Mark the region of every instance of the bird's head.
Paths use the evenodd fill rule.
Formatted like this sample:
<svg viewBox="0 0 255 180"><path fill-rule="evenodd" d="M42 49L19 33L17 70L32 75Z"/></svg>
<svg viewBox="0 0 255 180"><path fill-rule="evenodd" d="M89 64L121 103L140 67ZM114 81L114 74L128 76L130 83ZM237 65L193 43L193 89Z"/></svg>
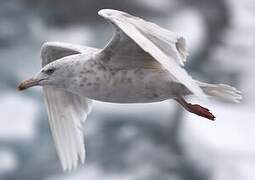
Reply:
<svg viewBox="0 0 255 180"><path fill-rule="evenodd" d="M17 88L20 90L24 90L34 86L43 86L48 85L60 87L63 87L65 83L68 79L66 76L69 76L69 79L72 74L75 74L71 72L74 71L70 68L72 67L68 67L68 63L61 62L55 61L43 67L40 71L30 78L20 83Z"/></svg>

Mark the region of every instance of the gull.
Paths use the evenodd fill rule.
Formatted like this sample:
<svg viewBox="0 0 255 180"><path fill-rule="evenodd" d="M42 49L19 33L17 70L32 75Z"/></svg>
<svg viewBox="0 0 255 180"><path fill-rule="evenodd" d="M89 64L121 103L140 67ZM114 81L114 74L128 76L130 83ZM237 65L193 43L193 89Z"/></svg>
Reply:
<svg viewBox="0 0 255 180"><path fill-rule="evenodd" d="M61 163L63 170L71 170L76 168L79 163L84 163L85 157L84 137L82 129L84 122L91 110L91 101L94 100L116 103L147 103L156 102L173 99L190 112L211 120L216 118L208 109L197 104L188 103L185 99L186 96L193 95L203 100L212 97L225 101L234 102L239 102L241 98L240 92L233 87L223 84L211 84L205 83L192 79L184 69L184 64L188 56L185 39L176 33L163 28L155 24L121 11L110 9L103 9L97 13L112 24L115 29L115 33L109 43L102 49L95 48L59 42L47 42L43 44L41 51L42 67L40 71L30 78L20 83L18 89L23 90L33 86L42 86L48 114L50 126L57 153Z"/></svg>

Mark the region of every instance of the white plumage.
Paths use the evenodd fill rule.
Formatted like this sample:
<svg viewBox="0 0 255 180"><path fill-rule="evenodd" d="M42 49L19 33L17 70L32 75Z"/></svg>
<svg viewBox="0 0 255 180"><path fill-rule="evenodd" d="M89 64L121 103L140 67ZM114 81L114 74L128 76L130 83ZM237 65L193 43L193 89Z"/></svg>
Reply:
<svg viewBox="0 0 255 180"><path fill-rule="evenodd" d="M155 24L145 21L137 17L132 16L126 13L115 10L105 9L107 10L101 10L97 13L117 26L117 33L123 34L123 32L142 48L146 52L148 53L158 61L162 66L168 70L170 74L189 89L193 93L198 97L204 99L206 98L206 96L201 89L187 73L184 69L179 66L178 63L183 65L186 60L187 55L184 38L180 36L175 33L171 32L160 27ZM123 46L125 45L123 41Z"/></svg>
<svg viewBox="0 0 255 180"><path fill-rule="evenodd" d="M69 92L50 86L44 86L43 91L49 119L50 126L57 152L63 168L63 170L70 170L77 167L79 161L84 164L85 158L85 153L83 131L83 125L87 117L91 110L91 100ZM42 66L43 66L56 60L60 57L67 55L81 53L86 51L85 47L64 43L53 42L49 43L45 43L42 49Z"/></svg>
<svg viewBox="0 0 255 180"><path fill-rule="evenodd" d="M217 98L221 100L233 102L239 102L241 98L240 92L234 88L227 85L221 84L217 85L204 83L193 80L183 68L185 62L188 54L186 48L185 39L181 36L175 33L160 27L157 25L121 11L107 9L98 11L99 15L106 19L115 26L116 31L111 41L102 50L94 48L64 43L50 42L44 44L41 51L42 65L42 69L30 79L23 82L19 85L19 89L22 90L36 85L43 86L43 91L47 108L51 130L58 155L64 170L70 170L76 168L79 162L83 163L85 159L85 152L83 132L83 126L84 122L91 110L91 99L108 102L123 103L137 103L156 102L170 99L174 99L187 110L200 116L213 120L215 117L205 108L201 106L188 103L182 98L188 95L195 95L199 98L204 99L208 96Z"/></svg>

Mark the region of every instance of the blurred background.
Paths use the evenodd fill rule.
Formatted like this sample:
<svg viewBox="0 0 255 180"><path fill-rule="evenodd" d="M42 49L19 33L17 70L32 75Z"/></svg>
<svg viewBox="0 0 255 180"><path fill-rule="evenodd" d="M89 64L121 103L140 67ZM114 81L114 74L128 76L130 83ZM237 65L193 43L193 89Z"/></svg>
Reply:
<svg viewBox="0 0 255 180"><path fill-rule="evenodd" d="M6 0L0 0L0 180L7 180L97 180L101 179L110 180L210 180L255 180L255 109L255 85L254 81L255 73L255 0L160 0L154 1L142 0ZM185 67L194 78L212 83L225 83L235 86L243 92L244 99L241 104L229 104L213 101L203 104L216 114L217 118L215 122L208 121L192 114L186 113L175 102L171 101L149 104L141 104L129 105L94 102L92 111L84 127L87 156L85 165L70 173L63 173L53 145L42 95L41 88L33 88L25 92L17 92L16 85L22 80L30 76L40 69L40 47L44 41L60 41L74 43L102 48L111 37L113 28L97 14L97 10L104 8L112 8L128 12L154 22L166 28L180 33L186 38L190 55ZM189 101L198 102L195 98Z"/></svg>

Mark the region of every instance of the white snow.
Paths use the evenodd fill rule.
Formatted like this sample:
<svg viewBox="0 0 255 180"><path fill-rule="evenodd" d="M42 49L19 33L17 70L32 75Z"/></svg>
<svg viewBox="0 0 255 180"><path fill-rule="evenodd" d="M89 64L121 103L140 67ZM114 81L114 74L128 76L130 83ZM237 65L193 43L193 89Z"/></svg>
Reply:
<svg viewBox="0 0 255 180"><path fill-rule="evenodd" d="M126 180L143 179L147 179L151 178L151 172L156 170L155 169L155 168L149 164L144 164L129 171L121 172L105 172L101 169L98 167L93 165L89 166L87 166L79 171L74 172L76 173L64 174L60 175L51 177L46 180L103 180ZM161 172L159 172L163 178L168 179L168 178L172 180L178 180L180 179L178 175L172 174L174 175L169 176L169 174L165 174Z"/></svg>
<svg viewBox="0 0 255 180"><path fill-rule="evenodd" d="M28 139L32 138L35 132L35 128L37 116L36 116L39 109L38 105L34 100L22 96L17 93L13 93L1 92L0 99L1 99L0 110L1 125L0 126L0 139L17 139L15 138L22 139Z"/></svg>
<svg viewBox="0 0 255 180"><path fill-rule="evenodd" d="M254 127L255 113L253 109L248 106L233 105L217 103L213 103L206 106L213 112L216 114L216 121L214 122L210 121L189 113L185 113L185 121L183 121L182 128L181 139L184 147L191 158L198 166L211 172L215 180L228 179L245 179L247 172L243 173L244 171L255 170L255 144L253 143L255 135ZM248 167L242 170L243 164L248 164ZM233 170L235 175L232 178ZM250 175L253 171L249 171ZM235 178L237 177L243 177L241 178Z"/></svg>
<svg viewBox="0 0 255 180"><path fill-rule="evenodd" d="M183 123L183 128L188 130L192 132L192 134L198 138L200 142L204 142L211 148L218 151L229 151L227 152L235 151L240 153L251 154L255 153L255 144L251 144L255 136L254 126L255 114L254 110L252 108L243 106L218 103L208 104L209 109L216 115L216 121L214 122L208 120L190 113L185 113L185 120ZM183 134L188 137L184 138L190 140L188 133Z"/></svg>
<svg viewBox="0 0 255 180"><path fill-rule="evenodd" d="M229 7L231 20L230 22L231 26L227 29L222 37L223 45L216 48L211 53L212 60L221 68L230 72L237 72L239 76L238 82L240 82L239 87L243 94L244 98L243 103L235 105L219 103L213 101L205 106L216 114L216 121L212 122L186 112L181 131L180 136L187 153L196 164L212 175L211 180L223 180L227 179L238 180L242 179L249 180L254 179L255 161L255 142L254 144L255 133L254 129L255 125L255 113L254 109L255 105L255 80L254 82L255 73L254 69L255 63L254 59L255 55L254 51L255 37L255 12L251 7L255 5L254 1L245 0L241 1L237 0L227 0Z"/></svg>
<svg viewBox="0 0 255 180"><path fill-rule="evenodd" d="M167 29L171 30L178 33L179 35L183 36L186 40L187 48L190 54L196 54L203 47L205 42L206 42L206 38L207 34L206 25L204 21L203 16L200 12L195 9L191 8L186 8L184 9L179 11L175 14L170 16L170 19L167 26Z"/></svg>
<svg viewBox="0 0 255 180"><path fill-rule="evenodd" d="M0 175L6 173L10 172L16 168L18 164L16 155L11 150L4 148L5 149L0 149Z"/></svg>
<svg viewBox="0 0 255 180"><path fill-rule="evenodd" d="M96 101L93 101L92 116L94 111L95 112L96 112L98 116L103 117L110 116L121 117L119 116L128 117L132 122L132 117L135 117L135 119L140 118L142 122L143 121L150 122L158 124L166 125L170 125L169 124L171 120L171 116L175 110L176 106L175 107L175 101L171 100L170 101L166 101L154 103L138 104L140 103L134 104L122 104L108 103ZM150 117L147 119L143 117L145 117ZM159 116L160 113L160 118Z"/></svg>
<svg viewBox="0 0 255 180"><path fill-rule="evenodd" d="M40 41L57 41L66 42L76 44L81 44L88 45L91 40L91 37L93 37L93 34L88 27L80 25L69 26L65 27L57 28L49 27L44 24L43 24L42 20L35 18L30 25L32 30L33 36Z"/></svg>
<svg viewBox="0 0 255 180"><path fill-rule="evenodd" d="M113 174L106 173L100 170L100 168L94 166L88 167L87 165L87 168L83 169L82 170L75 173L68 174L64 174L61 176L50 177L50 178L46 180L82 180L86 179L91 180L102 180L100 179L109 180L120 180L118 179L124 180L128 180L133 179L135 178L131 175L121 174Z"/></svg>

